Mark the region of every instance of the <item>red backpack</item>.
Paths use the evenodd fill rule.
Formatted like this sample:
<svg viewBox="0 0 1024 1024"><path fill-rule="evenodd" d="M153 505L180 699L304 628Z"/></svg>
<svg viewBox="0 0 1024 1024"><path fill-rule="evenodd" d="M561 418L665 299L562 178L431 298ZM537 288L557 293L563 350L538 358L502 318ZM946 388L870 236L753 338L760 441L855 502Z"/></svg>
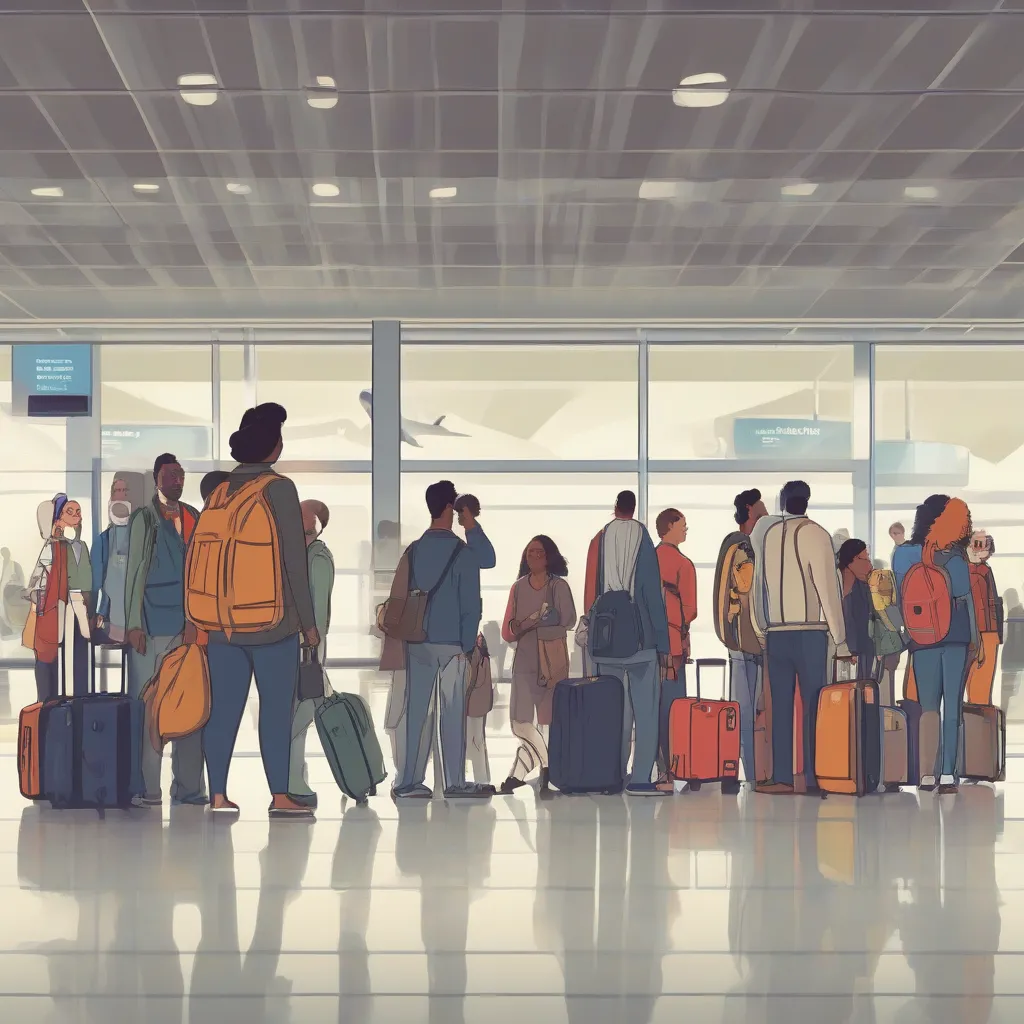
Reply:
<svg viewBox="0 0 1024 1024"><path fill-rule="evenodd" d="M934 563L934 550L926 544L920 562L913 564L905 575L902 586L900 603L905 626L912 641L919 646L930 646L942 642L948 634L951 623L953 603L950 579L946 569Z"/></svg>

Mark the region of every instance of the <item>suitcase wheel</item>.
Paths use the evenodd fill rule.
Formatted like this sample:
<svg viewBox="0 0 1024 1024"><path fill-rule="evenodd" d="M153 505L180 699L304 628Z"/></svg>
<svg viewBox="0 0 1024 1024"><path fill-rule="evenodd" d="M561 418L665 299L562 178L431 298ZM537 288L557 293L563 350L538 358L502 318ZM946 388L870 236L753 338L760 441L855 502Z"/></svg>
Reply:
<svg viewBox="0 0 1024 1024"><path fill-rule="evenodd" d="M740 783L738 779L730 779L722 782L722 793L726 795L735 795L739 793L741 788Z"/></svg>
<svg viewBox="0 0 1024 1024"><path fill-rule="evenodd" d="M899 783L889 783L884 785L884 792L889 793L900 792L901 786Z"/></svg>
<svg viewBox="0 0 1024 1024"><path fill-rule="evenodd" d="M689 782L688 787L690 791L695 792L700 791L702 783L699 781L695 780Z"/></svg>

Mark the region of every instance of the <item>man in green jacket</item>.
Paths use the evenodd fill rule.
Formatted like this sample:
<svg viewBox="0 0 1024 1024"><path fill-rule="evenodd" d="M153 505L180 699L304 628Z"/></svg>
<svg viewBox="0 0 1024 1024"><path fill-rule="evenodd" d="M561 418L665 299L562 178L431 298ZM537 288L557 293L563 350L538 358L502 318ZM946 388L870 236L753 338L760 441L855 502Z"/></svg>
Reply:
<svg viewBox="0 0 1024 1024"><path fill-rule="evenodd" d="M195 627L187 626L184 611L184 571L186 551L200 514L197 510L181 501L185 476L175 456L166 453L155 460L154 476L157 492L152 501L135 512L130 520L125 602L126 628L129 647L128 671L129 693L136 699L156 671L161 658L183 634L186 642L195 642ZM202 732L198 732L173 742L171 799L176 803L208 804L203 775ZM146 739L143 743L143 772L146 788L141 803L155 806L161 803L161 776L162 754Z"/></svg>
<svg viewBox="0 0 1024 1024"><path fill-rule="evenodd" d="M329 520L329 509L323 502L314 500L301 501L303 526L307 546L308 568L315 623L320 636L317 656L320 666L326 665L326 644L331 615L331 598L335 576L335 566L332 554L320 537ZM324 700L320 697L296 702L293 720L290 757L289 794L295 801L310 807L317 807L317 797L308 784L308 769L305 758L306 735L316 710Z"/></svg>

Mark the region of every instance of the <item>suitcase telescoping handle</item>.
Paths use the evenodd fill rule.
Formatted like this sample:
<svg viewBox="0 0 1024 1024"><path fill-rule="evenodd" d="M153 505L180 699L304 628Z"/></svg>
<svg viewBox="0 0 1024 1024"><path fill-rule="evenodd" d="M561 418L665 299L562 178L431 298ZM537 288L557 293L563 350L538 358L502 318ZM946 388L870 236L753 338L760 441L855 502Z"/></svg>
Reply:
<svg viewBox="0 0 1024 1024"><path fill-rule="evenodd" d="M696 700L701 701L701 668L717 668L723 671L723 699L732 700L731 674L727 669L728 663L726 659L715 658L711 659L696 659Z"/></svg>
<svg viewBox="0 0 1024 1024"><path fill-rule="evenodd" d="M94 644L91 639L89 643L90 659L90 678L89 687L92 694L97 693L97 661L99 653L104 647ZM118 651L120 655L121 666L119 694L123 696L128 694L127 674L128 646L127 644L112 648L105 648Z"/></svg>

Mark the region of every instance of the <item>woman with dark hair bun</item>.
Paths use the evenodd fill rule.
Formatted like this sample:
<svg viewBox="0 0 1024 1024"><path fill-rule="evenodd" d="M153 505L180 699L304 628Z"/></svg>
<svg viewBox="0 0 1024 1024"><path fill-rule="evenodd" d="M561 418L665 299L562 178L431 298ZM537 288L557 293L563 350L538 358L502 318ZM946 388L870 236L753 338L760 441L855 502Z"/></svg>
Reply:
<svg viewBox="0 0 1024 1024"><path fill-rule="evenodd" d="M551 722L554 686L569 675L569 660L566 636L576 623L577 615L570 587L565 579L569 567L551 537L540 535L531 540L524 550L517 581L512 587L502 629L503 640L516 646L509 711L512 732L520 741L512 769L499 791L507 795L524 785L527 775L536 768L540 768L540 793L548 794L548 756L546 731Z"/></svg>
<svg viewBox="0 0 1024 1024"><path fill-rule="evenodd" d="M856 679L870 679L874 677L874 646L871 634L871 596L867 581L873 568L866 542L853 538L843 542L838 551L837 566L840 574L843 597L843 606L846 629L846 644L850 652L857 660Z"/></svg>

